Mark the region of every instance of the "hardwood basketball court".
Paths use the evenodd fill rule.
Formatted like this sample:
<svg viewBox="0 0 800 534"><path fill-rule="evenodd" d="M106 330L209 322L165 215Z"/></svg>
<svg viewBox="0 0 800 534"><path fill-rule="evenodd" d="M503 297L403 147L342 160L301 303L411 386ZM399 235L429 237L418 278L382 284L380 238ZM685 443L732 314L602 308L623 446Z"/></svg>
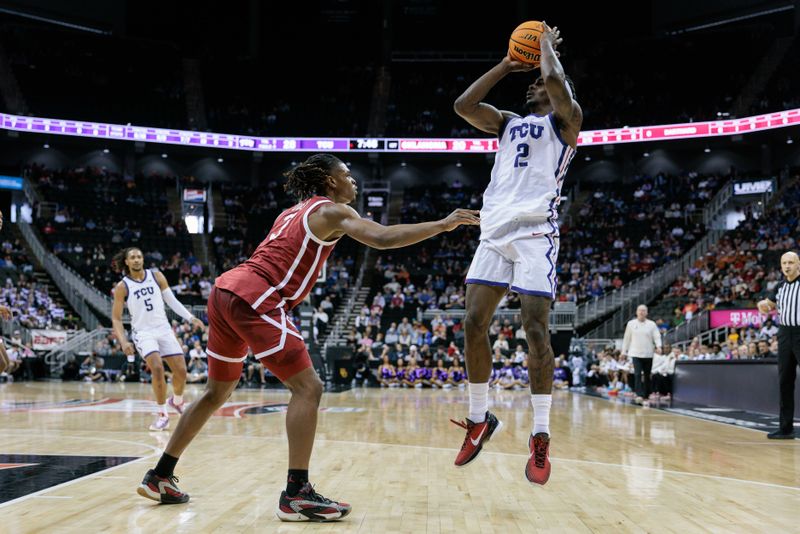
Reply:
<svg viewBox="0 0 800 534"><path fill-rule="evenodd" d="M135 490L145 471L155 463L170 434L148 432L151 417L150 385L62 383L0 384L2 427L0 434L0 532L362 532L615 532L786 531L796 526L800 500L800 441L767 441L765 433L566 392L554 393L552 420L552 477L545 487L530 486L524 476L531 411L526 391L490 392L490 407L507 425L470 466L457 470L452 464L464 432L448 421L465 417L466 390L362 389L324 394L310 479L324 495L352 503L354 512L342 522L326 524L282 524L273 513L285 480L287 450L282 409L289 397L284 390L237 390L219 416L214 416L185 454L176 470L182 488L193 496L187 505L163 506L137 496ZM191 401L202 390L189 386L186 397Z"/></svg>

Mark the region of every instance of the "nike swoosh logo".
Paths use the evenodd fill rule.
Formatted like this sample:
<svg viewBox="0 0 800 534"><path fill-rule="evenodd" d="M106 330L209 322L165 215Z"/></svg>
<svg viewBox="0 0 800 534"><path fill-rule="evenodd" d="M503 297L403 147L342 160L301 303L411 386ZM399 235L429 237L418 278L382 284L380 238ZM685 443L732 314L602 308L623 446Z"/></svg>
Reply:
<svg viewBox="0 0 800 534"><path fill-rule="evenodd" d="M479 444L482 437L488 427L486 424L477 439L474 439L470 438L470 440L473 446L477 446Z"/></svg>

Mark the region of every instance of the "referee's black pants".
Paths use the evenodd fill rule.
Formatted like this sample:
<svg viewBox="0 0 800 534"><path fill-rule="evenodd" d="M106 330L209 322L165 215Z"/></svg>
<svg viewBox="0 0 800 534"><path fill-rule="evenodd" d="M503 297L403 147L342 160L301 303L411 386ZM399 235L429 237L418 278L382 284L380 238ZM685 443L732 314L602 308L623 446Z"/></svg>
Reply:
<svg viewBox="0 0 800 534"><path fill-rule="evenodd" d="M779 417L781 434L789 434L794 432L794 392L797 367L800 363L800 327L794 326L780 326L778 333L778 366L780 401L780 410Z"/></svg>

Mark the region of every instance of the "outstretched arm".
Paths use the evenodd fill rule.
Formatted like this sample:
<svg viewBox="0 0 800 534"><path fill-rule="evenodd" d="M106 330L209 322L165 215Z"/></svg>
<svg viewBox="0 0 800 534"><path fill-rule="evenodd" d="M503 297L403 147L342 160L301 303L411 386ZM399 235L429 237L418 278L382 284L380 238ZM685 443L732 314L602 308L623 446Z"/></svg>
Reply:
<svg viewBox="0 0 800 534"><path fill-rule="evenodd" d="M485 132L497 135L506 117L516 117L516 114L508 111L501 111L493 106L482 101L496 84L509 73L531 71L534 67L518 61L512 60L508 56L477 80L460 96L456 100L454 104L454 111L472 125Z"/></svg>
<svg viewBox="0 0 800 534"><path fill-rule="evenodd" d="M424 240L444 232L450 231L463 224L472 225L480 225L479 210L457 209L446 218L441 220L414 224L404 224L385 226L361 217L352 207L342 204L327 204L309 216L309 226L314 235L326 240L345 234L362 243L377 249L388 249L404 247Z"/></svg>
<svg viewBox="0 0 800 534"><path fill-rule="evenodd" d="M162 296L165 303L177 314L184 320L191 323L196 327L203 328L205 326L201 320L193 316L175 296L168 284L168 283L164 275L159 271L154 271L155 278L162 292Z"/></svg>
<svg viewBox="0 0 800 534"><path fill-rule="evenodd" d="M554 115L567 143L574 147L577 145L577 137L582 121L582 112L580 107L569 92L564 71L555 49L562 41L558 27L551 28L543 21L544 30L541 40L541 73L550 102L554 110Z"/></svg>

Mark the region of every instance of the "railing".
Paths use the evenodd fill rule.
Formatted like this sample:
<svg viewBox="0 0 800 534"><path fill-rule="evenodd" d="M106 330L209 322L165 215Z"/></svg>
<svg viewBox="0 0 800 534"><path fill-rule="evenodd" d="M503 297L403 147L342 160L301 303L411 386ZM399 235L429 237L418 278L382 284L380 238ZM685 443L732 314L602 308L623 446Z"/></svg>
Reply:
<svg viewBox="0 0 800 534"><path fill-rule="evenodd" d="M351 289L351 293L347 300L342 307L342 312L336 315L336 320L329 331L321 351L322 355L327 355L327 349L331 346L336 346L336 339L342 337L352 315L355 304L359 291L362 287L365 270L370 257L370 250L372 249L367 248L360 266L359 271L354 284Z"/></svg>
<svg viewBox="0 0 800 534"><path fill-rule="evenodd" d="M575 306L563 308L557 305L564 303L556 303L556 305L549 315L549 325L551 331L564 330L572 330L574 327L575 315ZM421 313L419 319L433 319L437 316L462 319L466 316L466 309L452 309L450 310L427 310ZM499 309L494 312L493 318L504 319L510 319L514 322L519 323L521 312L519 309Z"/></svg>
<svg viewBox="0 0 800 534"><path fill-rule="evenodd" d="M709 330L710 320L710 315L708 311L703 311L693 317L689 320L666 333L663 338L666 343L675 344L685 340L689 340Z"/></svg>
<svg viewBox="0 0 800 534"><path fill-rule="evenodd" d="M576 318L576 325L581 326L610 312L633 300L641 300L643 294L651 285L661 285L664 277L678 277L674 273L677 263L685 264L686 257L692 253L693 248L681 258L670 263L649 274L632 281L613 291L579 305ZM703 210L702 214L704 223L708 231L706 238L718 229L710 227L731 199L732 198L733 185L729 183L722 187ZM697 259L696 255L691 260L691 264ZM718 233L712 235L722 235Z"/></svg>
<svg viewBox="0 0 800 534"><path fill-rule="evenodd" d="M91 331L80 330L67 340L67 342L45 354L44 361L49 367L51 375L58 374L68 360L70 355L81 352L92 352L97 341L105 337L110 333L111 329L107 328L98 328Z"/></svg>
<svg viewBox="0 0 800 534"><path fill-rule="evenodd" d="M582 346L587 353L595 353L608 347L616 347L616 340L612 339L592 338L573 338L572 342L573 344Z"/></svg>
<svg viewBox="0 0 800 534"><path fill-rule="evenodd" d="M733 183L729 182L723 186L711 200L703 209L703 224L708 229L712 228L713 224L733 195Z"/></svg>
<svg viewBox="0 0 800 534"><path fill-rule="evenodd" d="M681 274L689 269L699 257L707 252L719 239L725 232L721 230L709 230L701 240L679 259L655 271L639 284L630 288L627 293L629 299L620 303L620 307L613 317L587 334L586 338L614 338L624 327L628 320L634 316L635 308L640 304L645 304L655 298L675 280ZM622 300L625 293L621 292L618 300Z"/></svg>
<svg viewBox="0 0 800 534"><path fill-rule="evenodd" d="M18 223L19 230L38 262L43 266L72 307L80 316L87 328L93 330L99 325L99 321L92 308L107 317L111 318L111 299L92 286L54 255L47 251L30 225L26 223Z"/></svg>
<svg viewBox="0 0 800 534"><path fill-rule="evenodd" d="M684 350L691 344L695 337L697 337L701 345L709 346L716 343L721 344L725 342L733 329L727 326L723 326L694 335L684 340L673 342L667 342Z"/></svg>

